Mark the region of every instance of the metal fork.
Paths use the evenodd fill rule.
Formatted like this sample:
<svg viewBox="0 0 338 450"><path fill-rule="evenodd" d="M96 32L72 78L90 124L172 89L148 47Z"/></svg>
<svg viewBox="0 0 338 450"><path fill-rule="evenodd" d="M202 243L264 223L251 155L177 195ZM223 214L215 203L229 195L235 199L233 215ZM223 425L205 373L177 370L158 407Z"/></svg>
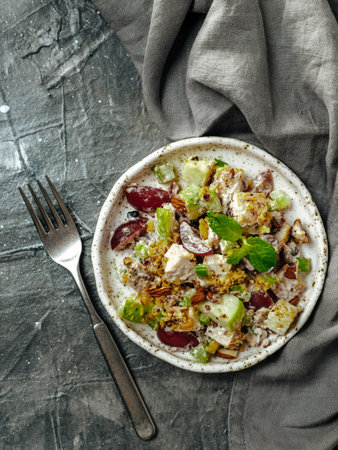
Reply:
<svg viewBox="0 0 338 450"><path fill-rule="evenodd" d="M129 413L132 422L139 437L147 441L156 435L156 429L149 412L123 358L115 342L108 329L96 311L89 296L81 275L79 264L82 251L82 242L78 231L71 215L48 176L45 177L56 199L65 219L66 223L62 221L49 196L42 184L37 180L40 189L49 207L57 226L55 227L35 192L29 183L28 187L46 224L47 232L21 188L19 190L21 194L47 252L54 261L69 270L75 281L82 296L91 318L95 336L97 340Z"/></svg>

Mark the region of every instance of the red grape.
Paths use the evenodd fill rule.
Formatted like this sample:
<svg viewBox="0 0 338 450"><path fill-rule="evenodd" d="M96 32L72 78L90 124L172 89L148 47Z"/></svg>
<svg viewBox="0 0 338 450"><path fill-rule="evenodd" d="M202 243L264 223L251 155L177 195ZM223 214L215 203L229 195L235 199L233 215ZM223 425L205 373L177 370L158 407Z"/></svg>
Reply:
<svg viewBox="0 0 338 450"><path fill-rule="evenodd" d="M257 310L264 307L268 308L275 303L273 301L271 298L267 293L263 291L258 292L254 291L256 292L252 292L251 297L249 301L249 305L252 309Z"/></svg>
<svg viewBox="0 0 338 450"><path fill-rule="evenodd" d="M191 332L181 332L175 331L168 327L164 327L157 330L157 335L160 341L169 346L174 347L187 348L192 348L198 346L199 342L196 336Z"/></svg>
<svg viewBox="0 0 338 450"><path fill-rule="evenodd" d="M111 248L116 250L120 250L124 247L136 237L145 232L147 228L147 224L148 220L145 218L138 218L140 219L130 221L120 225L115 231L111 239Z"/></svg>
<svg viewBox="0 0 338 450"><path fill-rule="evenodd" d="M204 256L212 254L213 252L212 248L205 243L197 234L194 230L187 222L183 221L180 225L180 236L183 247L188 251L198 256Z"/></svg>
<svg viewBox="0 0 338 450"><path fill-rule="evenodd" d="M166 191L162 189L148 186L144 186L130 185L125 191L126 197L128 202L135 208L140 211L149 213L154 211L164 203L170 202L170 194Z"/></svg>

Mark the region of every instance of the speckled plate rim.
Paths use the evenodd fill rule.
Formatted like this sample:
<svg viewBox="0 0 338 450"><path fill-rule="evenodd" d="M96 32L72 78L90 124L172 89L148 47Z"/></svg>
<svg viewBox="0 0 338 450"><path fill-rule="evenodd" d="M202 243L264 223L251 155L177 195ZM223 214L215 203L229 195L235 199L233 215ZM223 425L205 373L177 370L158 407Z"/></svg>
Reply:
<svg viewBox="0 0 338 450"><path fill-rule="evenodd" d="M101 210L94 235L91 254L96 283L100 299L114 321L121 331L135 343L153 355L173 365L186 370L202 373L219 373L239 371L252 366L262 361L285 345L304 325L309 318L320 296L325 281L328 258L328 249L326 232L318 210L309 192L301 180L283 163L265 151L255 146L236 139L217 137L203 137L180 140L166 145L146 157L126 171L116 182L108 196ZM316 282L311 291L311 298L307 300L306 310L302 311L296 326L291 328L285 336L281 336L277 341L272 342L270 346L264 349L260 348L258 353L239 360L217 360L211 361L206 364L180 359L175 353L155 346L138 334L117 316L117 312L111 303L109 296L106 291L104 282L105 272L102 251L103 237L106 225L115 201L127 181L138 175L150 165L155 163L158 158L176 151L183 151L192 147L209 147L214 145L246 152L260 158L278 169L288 179L292 180L292 182L302 195L308 199L307 207L310 213L317 217L317 224L322 240L320 247L319 260L322 270L316 275Z"/></svg>

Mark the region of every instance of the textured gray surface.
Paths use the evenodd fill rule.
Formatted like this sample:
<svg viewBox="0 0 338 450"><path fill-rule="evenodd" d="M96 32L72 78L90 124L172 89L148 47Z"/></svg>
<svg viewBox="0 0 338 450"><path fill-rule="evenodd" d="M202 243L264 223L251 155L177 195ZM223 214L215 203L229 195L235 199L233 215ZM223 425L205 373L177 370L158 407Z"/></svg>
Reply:
<svg viewBox="0 0 338 450"><path fill-rule="evenodd" d="M122 449L126 448L175 449L227 449L227 415L232 375L202 375L185 372L152 357L125 338L107 316L97 297L90 257L91 240L100 208L114 182L129 166L166 142L149 119L142 100L140 81L133 65L118 40L88 2L65 0L44 1L36 0L22 0L18 2L1 2L0 77L0 105L9 105L8 114L0 113L0 181L1 203L0 226L0 290L1 304L0 351L0 449ZM83 274L94 302L110 327L143 394L158 428L158 436L147 444L137 438L113 381L94 338L86 309L68 273L48 258L16 188L48 173L62 195L75 212L84 243Z"/></svg>

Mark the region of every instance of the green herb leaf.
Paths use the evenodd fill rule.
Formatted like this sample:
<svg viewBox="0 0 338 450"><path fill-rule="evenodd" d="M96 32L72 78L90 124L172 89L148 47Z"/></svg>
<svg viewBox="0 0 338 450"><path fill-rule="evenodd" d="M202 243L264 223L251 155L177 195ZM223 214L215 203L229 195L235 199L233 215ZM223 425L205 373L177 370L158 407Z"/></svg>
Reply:
<svg viewBox="0 0 338 450"><path fill-rule="evenodd" d="M249 251L247 247L245 245L243 246L231 253L227 260L227 263L232 264L232 265L237 264L241 261L243 257L247 256Z"/></svg>
<svg viewBox="0 0 338 450"><path fill-rule="evenodd" d="M197 276L202 277L208 277L209 275L208 270L206 264L199 264L195 266L195 272Z"/></svg>
<svg viewBox="0 0 338 450"><path fill-rule="evenodd" d="M222 214L215 214L209 211L207 213L209 220L209 224L212 230L219 236L223 239L233 242L241 238L242 234L242 227L237 221L230 217Z"/></svg>
<svg viewBox="0 0 338 450"><path fill-rule="evenodd" d="M310 259L302 257L298 257L296 258L298 261L298 267L301 272L309 272L310 270Z"/></svg>
<svg viewBox="0 0 338 450"><path fill-rule="evenodd" d="M274 285L275 283L279 281L279 278L275 275L267 275L263 277L263 279L266 283L270 285L270 287Z"/></svg>
<svg viewBox="0 0 338 450"><path fill-rule="evenodd" d="M228 164L220 160L216 159L215 160L215 164L220 167L228 166Z"/></svg>
<svg viewBox="0 0 338 450"><path fill-rule="evenodd" d="M269 243L257 237L250 237L243 240L244 245L248 250L247 256L249 261L255 269L261 272L266 272L270 269L276 266L277 260L277 254L273 246Z"/></svg>

